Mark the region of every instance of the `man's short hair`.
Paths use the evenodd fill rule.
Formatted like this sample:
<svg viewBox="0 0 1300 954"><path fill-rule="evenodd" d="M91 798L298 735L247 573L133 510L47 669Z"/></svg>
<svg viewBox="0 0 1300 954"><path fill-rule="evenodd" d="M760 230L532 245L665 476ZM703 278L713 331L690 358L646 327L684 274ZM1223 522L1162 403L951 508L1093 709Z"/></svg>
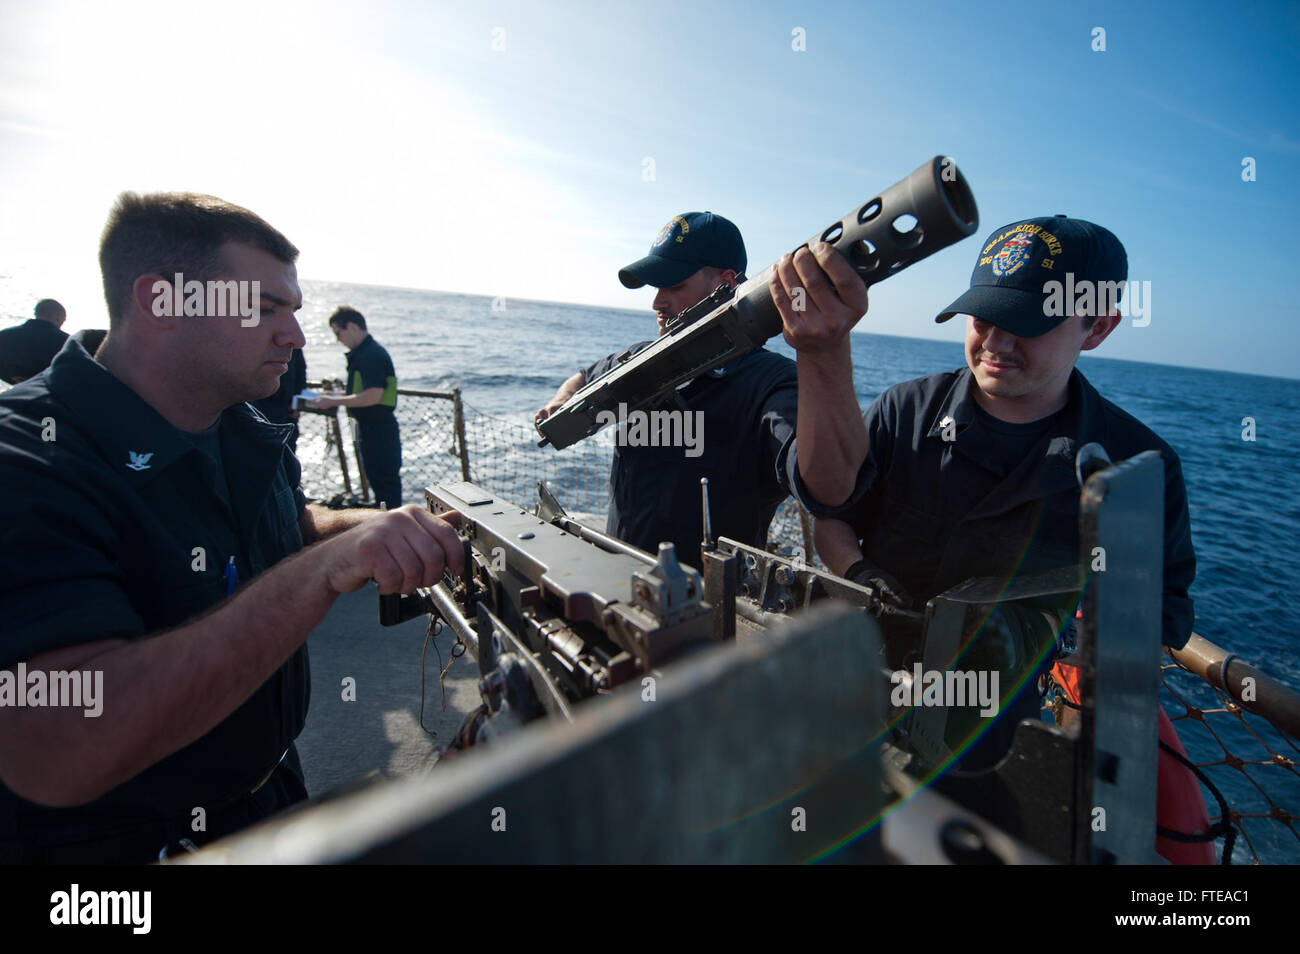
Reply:
<svg viewBox="0 0 1300 954"><path fill-rule="evenodd" d="M42 320L58 319L59 320L66 318L66 309L56 300L47 298L39 301L36 305L34 311L35 317Z"/></svg>
<svg viewBox="0 0 1300 954"><path fill-rule="evenodd" d="M204 282L218 278L222 270L221 247L229 241L253 246L288 264L295 263L299 251L286 237L253 212L213 196L193 193L155 193L142 195L126 191L117 198L101 237L99 258L111 328L116 326L125 313L137 277L156 273L170 280L175 273Z"/></svg>
<svg viewBox="0 0 1300 954"><path fill-rule="evenodd" d="M367 330L365 320L361 313L352 307L344 305L337 308L329 317L329 324L342 328L350 324L356 324L363 331Z"/></svg>
<svg viewBox="0 0 1300 954"><path fill-rule="evenodd" d="M702 270L706 271L711 273L711 278L716 282L728 268L716 266L705 266ZM737 286L748 280L743 272L737 272L735 279L733 281L733 286Z"/></svg>

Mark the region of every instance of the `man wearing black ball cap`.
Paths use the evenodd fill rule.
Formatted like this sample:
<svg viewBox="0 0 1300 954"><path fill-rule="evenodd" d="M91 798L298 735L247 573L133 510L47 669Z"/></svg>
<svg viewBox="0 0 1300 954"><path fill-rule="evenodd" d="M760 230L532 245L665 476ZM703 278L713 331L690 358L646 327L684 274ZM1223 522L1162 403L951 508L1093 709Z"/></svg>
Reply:
<svg viewBox="0 0 1300 954"><path fill-rule="evenodd" d="M1116 306L1127 275L1127 252L1111 231L1089 222L1060 215L1016 222L995 231L981 247L969 289L936 317L940 323L960 314L966 318L966 367L900 383L886 390L861 414L853 385L849 333L853 320L835 322L791 310L785 288L772 287L785 322L786 337L800 352L799 431L783 459L793 492L818 519L817 552L833 571L877 588L893 604L920 610L928 599L971 577L1013 577L1079 563L1077 449L1090 442L1099 442L1116 462L1146 450L1159 450L1165 465L1164 525L1163 642L1180 649L1192 631L1193 608L1187 592L1196 572L1185 489L1178 454L1142 423L1099 395L1074 365L1081 352L1096 349L1122 321ZM1063 302L1062 289L1073 289L1074 301ZM1036 697L1021 706L1031 716Z"/></svg>
<svg viewBox="0 0 1300 954"><path fill-rule="evenodd" d="M796 414L797 382L795 362L760 348L715 371L700 375L678 389L686 412L701 415L703 433L699 448L636 446L620 440L613 459L607 533L654 554L660 542L674 542L679 561L699 568L702 531L699 478L709 477L712 533L763 547L771 518L790 490L776 460L793 432ZM692 212L673 217L659 232L646 256L619 271L620 280L628 289L649 285L659 289L652 303L661 336L672 317L708 296L722 281L734 285L744 281L747 258L741 233L732 222L712 212ZM805 312L822 316L821 307L861 315L865 305L865 288L843 257L827 249L815 262L805 250L801 255L809 274L819 277L816 296L810 286ZM617 366L620 355L637 352L652 343L649 339L588 365L569 378L535 417L544 420L587 383Z"/></svg>

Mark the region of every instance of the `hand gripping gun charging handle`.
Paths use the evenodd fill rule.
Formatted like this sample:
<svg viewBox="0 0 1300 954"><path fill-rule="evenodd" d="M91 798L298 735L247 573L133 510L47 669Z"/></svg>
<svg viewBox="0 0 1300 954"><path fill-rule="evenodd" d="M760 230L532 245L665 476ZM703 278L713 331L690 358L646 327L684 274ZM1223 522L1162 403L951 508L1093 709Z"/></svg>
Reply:
<svg viewBox="0 0 1300 954"><path fill-rule="evenodd" d="M579 389L562 407L537 425L543 447L548 443L561 450L595 433L623 403L630 410L650 408L671 400L678 385L698 375L720 367L762 346L768 339L782 332L782 320L767 288L773 265L733 289L722 285L708 298L677 316L658 340L634 355L620 355L621 365ZM976 232L979 214L969 186L951 158L937 156L872 199L854 209L798 247L824 241L845 256L867 287Z"/></svg>

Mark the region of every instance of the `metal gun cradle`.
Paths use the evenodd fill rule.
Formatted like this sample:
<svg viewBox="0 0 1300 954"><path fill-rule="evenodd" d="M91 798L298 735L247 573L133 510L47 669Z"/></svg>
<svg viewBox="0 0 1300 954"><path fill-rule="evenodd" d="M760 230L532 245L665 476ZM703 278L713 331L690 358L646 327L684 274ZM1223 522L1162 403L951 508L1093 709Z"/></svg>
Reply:
<svg viewBox="0 0 1300 954"><path fill-rule="evenodd" d="M595 720L607 703L642 706L646 680L683 679L719 651L763 648L776 634L800 634L785 647L806 663L779 682L791 695L784 703L752 697L729 708L721 722L669 719L655 724L701 754L725 739L729 771L745 779L753 749L771 744L772 734L822 731L804 721L810 693L844 693L869 703L874 727L860 727L859 750L903 803L876 827L883 806L855 772L820 774L828 804L851 805L852 825L841 813L836 831L868 832L857 848L859 860L987 862L1054 860L1060 862L1152 861L1154 854L1155 689L1160 633L1159 567L1162 464L1157 454L1144 454L1091 475L1084 489L1080 528L1083 552L1106 546L1112 568L1086 590L1084 636L1075 653L1088 695L1079 719L1066 728L1028 719L1017 726L1008 752L987 771L949 772L928 785L924 781L956 755L975 730L963 709L891 706L890 691L905 651L883 640L877 618L891 615L874 592L793 559L721 538L703 553L704 574L677 565L669 548L654 558L571 520L545 492L536 514L508 504L469 483L430 488L426 498L432 511L459 510L469 558L465 575L410 598L397 619L430 609L477 650L487 717L476 741L516 748L520 723ZM972 633L987 632L996 613L1046 620L994 654L1011 682L1033 666L1077 601L1083 583L1077 570L1068 569L1014 582L969 581L931 600L923 614L895 614L892 625L916 630L910 657L939 672L971 659ZM851 625L855 636L834 651L852 656L813 664L822 636ZM602 756L619 765L600 785L637 770L643 751ZM1107 809L1107 828L1094 831L1096 807ZM771 706L780 706L783 729L773 728ZM766 836L788 846L772 821ZM794 772L790 784L805 787L809 777ZM767 803L759 786L752 807ZM650 750L674 743L642 741Z"/></svg>

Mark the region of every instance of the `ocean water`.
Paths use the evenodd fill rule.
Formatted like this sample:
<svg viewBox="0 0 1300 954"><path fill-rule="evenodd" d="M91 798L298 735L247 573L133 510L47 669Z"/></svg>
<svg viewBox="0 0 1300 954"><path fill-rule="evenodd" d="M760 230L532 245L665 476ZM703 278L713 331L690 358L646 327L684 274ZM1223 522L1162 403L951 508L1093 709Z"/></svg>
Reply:
<svg viewBox="0 0 1300 954"><path fill-rule="evenodd" d="M1085 354L1078 366L1100 393L1144 422L1175 448L1183 463L1199 570L1193 589L1197 632L1263 668L1292 687L1300 687L1300 664L1294 651L1300 627L1300 551L1296 539L1300 526L1300 381L1114 360ZM595 359L656 333L647 292L638 311L306 280L301 320L308 340L306 351L309 379L344 376L344 351L327 328L327 316L338 304L350 304L366 315L372 335L391 353L401 387L436 390L459 387L466 402L481 411L527 425L562 380ZM855 382L863 406L892 383L964 364L961 344L867 334L854 336ZM1261 822L1250 827L1251 837L1263 861L1300 861L1300 844L1282 825ZM1248 734L1210 719L1235 753L1247 759L1266 758ZM0 314L6 327L30 313L30 301L13 299L13 288L0 287ZM1293 775L1271 792L1290 811L1300 810L1300 784ZM1249 782L1234 776L1221 784L1236 809L1255 794ZM1220 751L1184 730L1184 741L1195 761L1211 761ZM778 338L768 347L793 357L793 352ZM919 308L918 331L929 322L930 310ZM1254 422L1254 441L1243 440L1247 419ZM1257 776L1276 781L1279 771Z"/></svg>

